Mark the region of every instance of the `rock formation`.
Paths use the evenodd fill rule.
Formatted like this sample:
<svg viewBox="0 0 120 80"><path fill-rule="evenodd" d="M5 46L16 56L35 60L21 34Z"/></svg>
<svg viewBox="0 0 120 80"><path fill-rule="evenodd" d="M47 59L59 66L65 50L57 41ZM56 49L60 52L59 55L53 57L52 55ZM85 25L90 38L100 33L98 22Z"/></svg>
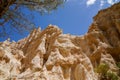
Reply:
<svg viewBox="0 0 120 80"><path fill-rule="evenodd" d="M5 42L0 42L0 80L100 80L100 74L96 72L95 71L94 69L98 66L103 63L108 65L109 67L109 71L111 71L117 75L119 75L119 69L116 64L116 63L120 61L120 3L118 3L109 8L99 11L98 13L94 18L93 22L89 28L88 32L83 36L78 36L67 34L63 34L61 28L60 30L57 26L51 25L50 25L44 30L42 32L40 28L39 28L32 31L29 36L16 42L10 42L9 40L3 41Z"/></svg>

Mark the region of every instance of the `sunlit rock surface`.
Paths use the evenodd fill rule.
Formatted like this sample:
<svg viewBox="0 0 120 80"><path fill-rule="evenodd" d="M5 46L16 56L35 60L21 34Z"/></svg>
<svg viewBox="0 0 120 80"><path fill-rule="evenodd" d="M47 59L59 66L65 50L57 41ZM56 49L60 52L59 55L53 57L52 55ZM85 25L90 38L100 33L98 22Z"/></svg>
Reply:
<svg viewBox="0 0 120 80"><path fill-rule="evenodd" d="M107 63L109 66L111 71L116 72L114 73L118 74L118 69L116 65L116 62L120 61L120 3L118 3L109 8L99 11L97 15L94 18L94 20L87 33L83 36L78 36L67 34L63 34L61 28L60 30L57 26L51 25L50 25L44 30L42 32L40 28L39 28L32 31L29 36L16 42L10 42L9 40L3 41L5 42L0 42L0 80L99 80L99 74L95 72L94 68L96 68L99 64L103 63Z"/></svg>

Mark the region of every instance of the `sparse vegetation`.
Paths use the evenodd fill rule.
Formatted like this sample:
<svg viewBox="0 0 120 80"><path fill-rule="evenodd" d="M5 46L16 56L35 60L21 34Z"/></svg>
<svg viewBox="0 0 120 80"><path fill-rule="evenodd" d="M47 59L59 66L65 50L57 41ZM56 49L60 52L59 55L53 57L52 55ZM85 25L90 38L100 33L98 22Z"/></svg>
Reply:
<svg viewBox="0 0 120 80"><path fill-rule="evenodd" d="M119 80L118 74L117 76L113 71L112 73L112 71L108 71L107 74L107 80Z"/></svg>
<svg viewBox="0 0 120 80"><path fill-rule="evenodd" d="M118 74L120 77L120 62L117 62L116 64L119 70Z"/></svg>
<svg viewBox="0 0 120 80"><path fill-rule="evenodd" d="M115 73L111 71L108 64L103 63L99 65L95 70L99 75L100 73L100 78L99 76L100 80L119 80L119 76Z"/></svg>
<svg viewBox="0 0 120 80"><path fill-rule="evenodd" d="M119 69L120 67L120 62L116 62L118 63L116 64Z"/></svg>

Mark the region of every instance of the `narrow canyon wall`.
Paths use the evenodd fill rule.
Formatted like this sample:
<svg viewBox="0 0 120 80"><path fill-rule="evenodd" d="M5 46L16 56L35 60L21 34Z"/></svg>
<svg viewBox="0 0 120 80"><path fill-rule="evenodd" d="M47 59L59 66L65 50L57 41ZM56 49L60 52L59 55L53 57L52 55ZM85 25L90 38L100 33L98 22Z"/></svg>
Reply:
<svg viewBox="0 0 120 80"><path fill-rule="evenodd" d="M93 22L89 28L88 32L83 36L78 36L67 34L63 34L61 28L60 30L57 26L51 25L49 25L46 29L41 31L41 28L35 29L29 34L29 36L16 42L10 42L9 40L3 41L5 42L0 42L0 80L100 80L99 78L99 74L94 70L96 67L102 63L107 63L110 69L110 70L117 74L118 74L118 68L115 63L120 61L120 3L118 3L109 8L99 11L97 15L94 18Z"/></svg>

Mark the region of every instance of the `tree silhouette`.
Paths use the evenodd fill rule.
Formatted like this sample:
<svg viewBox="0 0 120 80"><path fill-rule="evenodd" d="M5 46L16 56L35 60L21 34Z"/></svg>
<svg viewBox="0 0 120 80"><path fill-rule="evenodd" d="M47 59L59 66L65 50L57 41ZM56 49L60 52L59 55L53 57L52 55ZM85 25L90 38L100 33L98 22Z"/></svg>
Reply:
<svg viewBox="0 0 120 80"><path fill-rule="evenodd" d="M14 30L19 33L21 34L25 31L31 31L34 27L35 29L35 27L34 23L29 19L31 19L34 17L30 14L31 15L27 15L30 13L26 13L25 10L34 11L36 11L40 13L41 14L49 13L50 11L58 9L57 8L57 7L65 2L65 0L0 0L0 37L4 37L9 35L9 32L7 32L8 28L7 26L9 26L10 29L8 29L13 31Z"/></svg>

